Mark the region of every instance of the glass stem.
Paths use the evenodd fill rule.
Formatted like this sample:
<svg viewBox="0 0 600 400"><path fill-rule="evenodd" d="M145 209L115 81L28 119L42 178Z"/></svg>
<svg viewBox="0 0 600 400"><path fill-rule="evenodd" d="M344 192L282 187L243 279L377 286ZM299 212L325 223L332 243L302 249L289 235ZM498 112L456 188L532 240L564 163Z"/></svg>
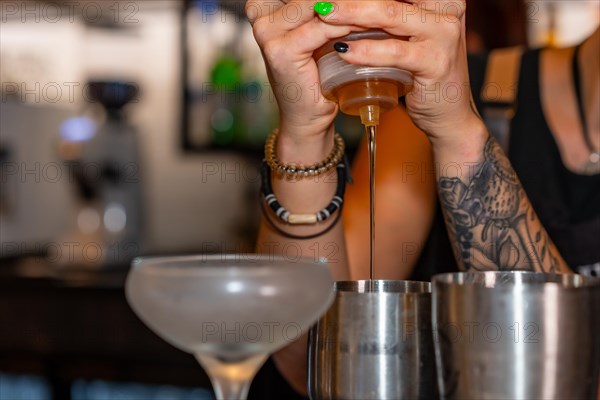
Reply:
<svg viewBox="0 0 600 400"><path fill-rule="evenodd" d="M269 355L260 354L237 362L226 362L210 355L202 354L196 354L197 359L209 376L215 393L218 400L246 400L252 380Z"/></svg>

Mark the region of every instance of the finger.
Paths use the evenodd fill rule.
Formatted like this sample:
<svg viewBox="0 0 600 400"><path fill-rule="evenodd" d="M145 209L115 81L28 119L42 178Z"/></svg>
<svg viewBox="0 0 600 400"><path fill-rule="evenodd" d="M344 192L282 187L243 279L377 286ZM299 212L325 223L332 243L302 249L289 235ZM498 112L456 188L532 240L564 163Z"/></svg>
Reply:
<svg viewBox="0 0 600 400"><path fill-rule="evenodd" d="M292 32L288 33L285 38L288 42L290 47L302 53L313 52L320 47L335 39L345 36L353 32L358 32L366 30L366 28L346 25L330 25L317 18L313 18L312 20Z"/></svg>
<svg viewBox="0 0 600 400"><path fill-rule="evenodd" d="M260 6L264 10L271 11L268 13L255 13L256 18L252 23L254 34L259 44L264 43L269 40L275 39L288 32L293 30L315 18L315 14L313 8L314 0L291 0L275 9L275 3L282 3L279 1L276 2L263 0L259 2L255 1L256 6ZM252 6L246 7L251 14L254 12Z"/></svg>
<svg viewBox="0 0 600 400"><path fill-rule="evenodd" d="M419 18L421 11L417 6L410 4L393 0L373 0L367 1L341 0L334 4L333 10L329 15L319 17L326 22L332 24L349 25L351 24L365 27L383 29L395 35L408 36L414 35L420 32L424 29Z"/></svg>
<svg viewBox="0 0 600 400"><path fill-rule="evenodd" d="M431 10L423 7L421 3L411 4L394 0L374 0L368 1L345 0L335 3L333 12L320 18L331 24L351 24L382 29L394 35L403 36L420 36L429 35L434 31L430 25L445 22L455 23L460 21L460 17L464 11L461 7L462 2L440 1L430 2L426 5L435 7Z"/></svg>
<svg viewBox="0 0 600 400"><path fill-rule="evenodd" d="M340 57L352 64L375 67L393 66L414 73L420 73L426 65L431 64L428 60L428 52L421 46L417 43L394 39L387 39L385 40L361 40L348 42L349 47L347 53L340 53Z"/></svg>
<svg viewBox="0 0 600 400"><path fill-rule="evenodd" d="M313 18L312 20L298 28L266 43L263 49L263 52L267 59L269 64L276 65L287 65L291 62L298 67L302 67L297 62L305 63L313 59L313 52L334 39L345 36L359 28L348 26L330 25L325 23L317 18Z"/></svg>

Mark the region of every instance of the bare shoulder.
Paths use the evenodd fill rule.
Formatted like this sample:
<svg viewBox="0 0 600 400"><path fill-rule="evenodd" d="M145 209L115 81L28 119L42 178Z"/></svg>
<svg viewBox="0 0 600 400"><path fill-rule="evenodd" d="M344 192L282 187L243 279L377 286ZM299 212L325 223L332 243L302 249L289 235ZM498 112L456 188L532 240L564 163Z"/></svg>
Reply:
<svg viewBox="0 0 600 400"><path fill-rule="evenodd" d="M556 94L556 92L562 92L564 101L565 94L572 94L567 92L573 91L571 66L574 48L571 47L567 48L546 48L541 50L540 55L540 84L542 93ZM559 99L554 98L555 101Z"/></svg>
<svg viewBox="0 0 600 400"><path fill-rule="evenodd" d="M576 95L573 83L572 60L574 49L570 48L556 49L550 48L542 50L540 57L540 96L543 113L553 137L558 147L564 166L572 171L576 171L587 156L587 151L583 139L577 106Z"/></svg>

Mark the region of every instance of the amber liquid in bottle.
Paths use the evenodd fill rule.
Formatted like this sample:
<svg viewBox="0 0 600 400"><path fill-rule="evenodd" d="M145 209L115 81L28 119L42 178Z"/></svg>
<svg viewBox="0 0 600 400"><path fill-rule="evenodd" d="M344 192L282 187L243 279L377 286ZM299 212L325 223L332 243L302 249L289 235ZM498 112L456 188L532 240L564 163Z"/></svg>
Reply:
<svg viewBox="0 0 600 400"><path fill-rule="evenodd" d="M382 112L395 108L398 103L389 99L397 99L403 96L411 90L412 86L400 82L384 79L364 79L340 85L324 93L324 96L328 99L337 102L340 106L341 111L346 114L356 116L360 115L360 109L365 106L370 105L378 105Z"/></svg>

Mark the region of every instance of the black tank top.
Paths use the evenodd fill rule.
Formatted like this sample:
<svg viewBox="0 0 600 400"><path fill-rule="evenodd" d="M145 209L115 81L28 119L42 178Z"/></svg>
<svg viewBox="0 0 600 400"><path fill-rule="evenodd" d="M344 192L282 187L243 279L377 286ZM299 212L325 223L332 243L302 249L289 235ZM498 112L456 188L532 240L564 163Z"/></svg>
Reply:
<svg viewBox="0 0 600 400"><path fill-rule="evenodd" d="M522 60L517 98L517 111L511 124L509 155L512 164L519 177L526 192L543 225L568 265L576 272L582 272L582 268L600 262L600 175L589 176L576 174L565 167L562 161L558 147L542 111L539 80L540 50L530 50L524 54ZM428 240L411 279L428 280L434 273L456 271L457 267L453 256L439 205L437 214ZM479 96L487 61L480 58L469 58L473 94L480 108Z"/></svg>
<svg viewBox="0 0 600 400"><path fill-rule="evenodd" d="M523 57L517 101L518 107L512 123L509 151L509 157L542 223L567 263L572 269L600 262L600 175L579 175L564 167L558 147L542 111L539 82L540 50L526 52Z"/></svg>

